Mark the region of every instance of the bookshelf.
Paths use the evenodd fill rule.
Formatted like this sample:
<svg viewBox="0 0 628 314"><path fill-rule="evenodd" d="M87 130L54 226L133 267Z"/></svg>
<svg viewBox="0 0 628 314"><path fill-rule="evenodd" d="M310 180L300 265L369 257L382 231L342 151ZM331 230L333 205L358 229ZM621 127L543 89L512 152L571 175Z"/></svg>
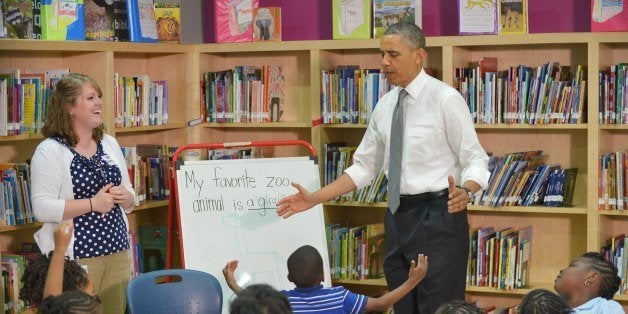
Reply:
<svg viewBox="0 0 628 314"><path fill-rule="evenodd" d="M107 107L106 117L108 133L115 135L121 146L143 143L178 145L185 143L250 141L254 140L299 139L311 142L322 157L324 142L345 141L347 145L358 146L367 125L324 125L312 123L320 118L320 72L340 65L355 64L363 68L380 68L379 39L333 40L186 45L95 42L61 42L22 40L0 40L0 69L70 68L71 72L83 72L95 78L103 88L105 103L112 104L113 72L125 75L148 74L151 78L169 80L169 124L162 126L113 128L113 107ZM453 84L453 70L485 56L498 57L498 70L521 64L538 65L550 61L556 61L563 65L581 64L587 66L587 123L571 125L476 125L478 136L486 151L497 155L517 151L541 149L549 155L549 162L579 169L573 206L568 208L469 206L470 227L487 226L520 228L531 224L534 228L530 279L532 288L552 288L555 275L573 259L587 251L597 251L606 239L628 229L628 214L620 211L597 211L597 155L628 148L628 125L600 125L597 121L599 70L619 62L628 62L628 33L561 33L499 36L492 35L437 37L427 37L428 55L427 66L435 70L438 78L449 84ZM265 64L280 65L286 70L286 100L284 110L284 122L266 123L203 123L189 127L185 123L200 115L200 98L199 83L203 72L228 69L238 65L260 66ZM386 203L368 204L344 202L328 202L324 204L326 222L346 222L357 225L383 221ZM17 162L29 159L42 136L19 136L0 137L0 162ZM529 289L505 290L470 286L467 290L468 300L479 300L480 306L516 304ZM129 218L132 228L142 224L164 224L166 219L167 201L145 204ZM37 224L25 228L0 228L0 249L7 249L20 240L31 239ZM335 281L356 290L374 294L385 290L385 280L351 281ZM267 156L304 155L297 148L272 148ZM628 311L628 294L615 297Z"/></svg>

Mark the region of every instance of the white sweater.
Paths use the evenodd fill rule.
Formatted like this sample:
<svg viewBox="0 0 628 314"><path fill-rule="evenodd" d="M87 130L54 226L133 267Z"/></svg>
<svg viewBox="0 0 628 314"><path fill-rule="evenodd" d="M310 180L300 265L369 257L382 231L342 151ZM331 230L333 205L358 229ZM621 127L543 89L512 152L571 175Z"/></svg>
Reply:
<svg viewBox="0 0 628 314"><path fill-rule="evenodd" d="M41 229L35 233L35 239L42 253L46 254L54 249L54 230L57 224L62 221L66 200L74 200L73 186L71 179L70 168L74 155L67 147L52 139L46 139L37 146L31 162L31 202L34 214L37 220L44 223ZM134 190L130 182L126 165L120 146L114 138L105 134L102 140L103 152L113 158L120 170L122 178L121 185L125 187L135 196ZM74 236L71 241L65 255L74 260L73 249ZM126 225L128 231L128 222L126 215L122 215ZM124 210L128 213L132 211L132 207Z"/></svg>

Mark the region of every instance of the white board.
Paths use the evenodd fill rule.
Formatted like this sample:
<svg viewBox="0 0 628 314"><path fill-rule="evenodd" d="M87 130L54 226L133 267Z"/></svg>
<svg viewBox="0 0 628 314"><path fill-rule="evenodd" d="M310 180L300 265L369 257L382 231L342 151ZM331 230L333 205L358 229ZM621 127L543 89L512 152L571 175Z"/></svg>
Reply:
<svg viewBox="0 0 628 314"><path fill-rule="evenodd" d="M287 280L287 260L290 254L299 247L307 244L317 248L323 257L325 274L325 286L331 285L323 212L321 205L286 219L277 216L275 202L281 198L297 191L290 184L293 180L312 192L320 188L318 166L308 158L296 157L292 158L196 161L182 165L177 172L177 185L182 247L185 268L204 271L215 276L222 285L224 301L223 313L228 313L228 306L234 295L225 282L222 271L227 261L236 259L240 261L236 275L239 285L245 286L255 283L267 283L279 290L293 289L294 285Z"/></svg>

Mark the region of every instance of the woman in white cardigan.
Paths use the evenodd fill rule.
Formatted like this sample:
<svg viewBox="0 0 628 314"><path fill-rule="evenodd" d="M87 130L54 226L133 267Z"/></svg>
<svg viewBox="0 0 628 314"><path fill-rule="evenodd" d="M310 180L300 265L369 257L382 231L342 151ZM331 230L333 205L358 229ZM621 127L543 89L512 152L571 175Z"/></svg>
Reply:
<svg viewBox="0 0 628 314"><path fill-rule="evenodd" d="M125 297L126 285L130 277L130 269L127 214L133 210L135 197L123 155L117 141L111 136L104 134L102 93L97 83L91 77L81 74L69 74L58 81L46 111L45 123L42 132L47 138L38 145L31 162L32 207L37 219L45 224L34 236L42 252L46 254L55 248L53 233L56 225L65 220L73 220L74 234L65 254L71 259L76 259L87 271L96 293L102 300L104 313L123 313L125 309Z"/></svg>

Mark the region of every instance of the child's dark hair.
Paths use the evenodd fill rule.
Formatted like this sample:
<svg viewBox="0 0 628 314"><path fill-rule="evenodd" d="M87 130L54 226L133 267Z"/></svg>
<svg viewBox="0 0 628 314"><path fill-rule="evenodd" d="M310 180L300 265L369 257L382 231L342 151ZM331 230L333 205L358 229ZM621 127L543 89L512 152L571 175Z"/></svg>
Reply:
<svg viewBox="0 0 628 314"><path fill-rule="evenodd" d="M230 314L285 314L292 313L290 305L285 295L266 284L254 284L246 288L231 302L230 309Z"/></svg>
<svg viewBox="0 0 628 314"><path fill-rule="evenodd" d="M443 304L436 310L435 314L483 314L482 310L474 305L463 300L452 300Z"/></svg>
<svg viewBox="0 0 628 314"><path fill-rule="evenodd" d="M287 263L289 280L294 283L297 287L304 288L312 287L319 284L323 273L323 261L321 256L317 249L308 245L306 245L299 248L289 256Z"/></svg>
<svg viewBox="0 0 628 314"><path fill-rule="evenodd" d="M50 252L48 257L42 254L38 255L34 260L27 264L21 279L23 285L19 293L19 298L30 305L38 307L43 302L43 294L46 278L50 263L50 258L53 252ZM71 261L66 258L64 266L63 287L63 291L77 290L81 290L87 287L89 281L86 271L75 261Z"/></svg>
<svg viewBox="0 0 628 314"><path fill-rule="evenodd" d="M39 313L44 314L98 314L102 313L102 309L100 299L96 296L92 296L80 290L74 290L72 291L66 291L57 296L50 296L44 299L39 308Z"/></svg>
<svg viewBox="0 0 628 314"><path fill-rule="evenodd" d="M621 283L621 278L617 275L618 271L614 265L605 259L603 255L597 252L588 252L582 255L590 264L590 267L599 273L601 280L598 293L599 296L609 300L613 298L613 296L618 290Z"/></svg>
<svg viewBox="0 0 628 314"><path fill-rule="evenodd" d="M536 289L527 293L522 300L518 308L520 314L559 314L570 313L572 312L566 301L560 296L554 293L544 289Z"/></svg>

